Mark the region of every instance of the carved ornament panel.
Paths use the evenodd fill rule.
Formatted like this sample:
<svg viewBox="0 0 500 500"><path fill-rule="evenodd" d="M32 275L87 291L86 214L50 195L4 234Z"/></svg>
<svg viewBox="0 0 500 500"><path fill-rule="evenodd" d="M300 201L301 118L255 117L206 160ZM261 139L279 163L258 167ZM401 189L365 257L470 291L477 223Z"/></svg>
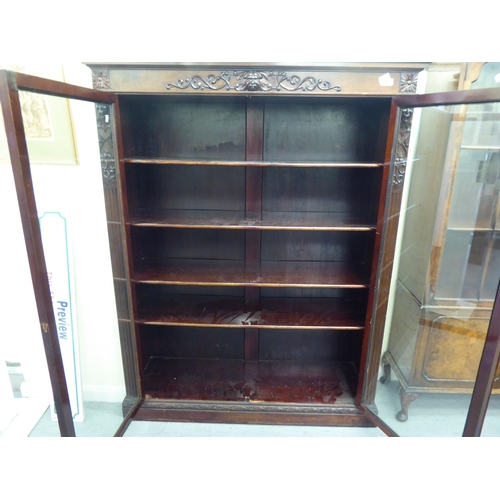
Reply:
<svg viewBox="0 0 500 500"><path fill-rule="evenodd" d="M116 176L116 171L114 145L111 117L110 106L106 104L96 104L96 111L101 165L102 173L104 181L110 182L115 180Z"/></svg>
<svg viewBox="0 0 500 500"><path fill-rule="evenodd" d="M317 90L326 91L333 91L340 92L342 88L327 81L311 76L302 77L295 74L290 76L285 72L262 71L249 70L245 71L222 71L219 75L213 74L206 76L195 75L166 85L166 90L177 89L183 90L187 89L217 91L225 90L229 91L246 92L262 92L277 91L294 92L298 91L309 92Z"/></svg>
<svg viewBox="0 0 500 500"><path fill-rule="evenodd" d="M413 109L409 108L403 108L401 111L398 133L395 158L394 162L393 179L393 185L396 187L401 187L404 183L407 161L413 113Z"/></svg>
<svg viewBox="0 0 500 500"><path fill-rule="evenodd" d="M110 85L109 70L98 70L96 71L92 71L92 75L93 87L94 89L103 90L110 90Z"/></svg>

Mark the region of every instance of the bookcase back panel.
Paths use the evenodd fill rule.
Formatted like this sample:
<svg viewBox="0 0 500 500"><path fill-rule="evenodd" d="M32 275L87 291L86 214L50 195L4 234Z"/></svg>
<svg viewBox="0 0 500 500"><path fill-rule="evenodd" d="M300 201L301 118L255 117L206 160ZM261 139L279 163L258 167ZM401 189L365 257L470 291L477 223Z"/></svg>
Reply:
<svg viewBox="0 0 500 500"><path fill-rule="evenodd" d="M211 328L207 327L201 328L185 326L186 327L166 326L142 325L140 329L145 363L146 364L150 357L183 358L226 359L244 359L244 329Z"/></svg>
<svg viewBox="0 0 500 500"><path fill-rule="evenodd" d="M135 264L149 260L160 263L169 259L200 259L245 260L245 242L246 230L189 229L142 227L131 227L131 233L133 242ZM300 231L284 230L275 231L267 230L261 232L261 261L270 261L352 262L361 263L369 262L375 235L371 232Z"/></svg>
<svg viewBox="0 0 500 500"><path fill-rule="evenodd" d="M326 169L318 168L265 168L263 174L263 186L262 205L264 211L287 212L324 212L345 213L353 216L362 215L367 219L375 219L378 206L380 183L380 173L379 169L337 168Z"/></svg>
<svg viewBox="0 0 500 500"><path fill-rule="evenodd" d="M142 214L159 215L168 210L206 210L243 211L245 207L245 167L152 165L142 165L127 165L127 176L138 180L132 185L128 185L128 196L135 201L134 210L135 215Z"/></svg>
<svg viewBox="0 0 500 500"><path fill-rule="evenodd" d="M136 264L145 261L160 263L170 259L210 259L233 260L245 260L245 231L228 231L205 229L191 229L132 227L131 232L134 251L134 259Z"/></svg>
<svg viewBox="0 0 500 500"><path fill-rule="evenodd" d="M264 160L269 161L348 162L366 162L383 161L379 147L379 135L383 129L380 122L382 117L387 110L387 102L371 100L354 100L345 98L332 100L316 99L282 99L270 100L265 103L264 130Z"/></svg>
<svg viewBox="0 0 500 500"><path fill-rule="evenodd" d="M202 297L245 298L245 292L243 287L235 286L170 285L160 284L136 283L136 299L140 311L142 306L147 307L151 300L158 300L162 297L183 296L187 297L192 296ZM361 301L361 305L366 305L366 301L368 293L367 289L334 288L294 287L260 287L259 292L260 298L328 298L341 298Z"/></svg>
<svg viewBox="0 0 500 500"><path fill-rule="evenodd" d="M262 231L262 247L261 251L262 261L317 261L340 262L366 262L370 259L374 238L373 233L367 232L359 233L347 232L299 231Z"/></svg>
<svg viewBox="0 0 500 500"><path fill-rule="evenodd" d="M145 366L152 357L191 359L244 359L244 329L207 328L141 325L141 333ZM312 331L297 329L291 330L260 330L259 353L259 361L271 360L306 361L357 362L361 345L363 332L316 330Z"/></svg>
<svg viewBox="0 0 500 500"><path fill-rule="evenodd" d="M192 97L188 99L175 97L153 96L120 96L123 126L127 139L124 143L125 157L138 157L155 158L160 157L184 159L230 160L245 160L246 101L239 98Z"/></svg>
<svg viewBox="0 0 500 500"><path fill-rule="evenodd" d="M312 361L348 361L353 362L359 355L363 332L350 332L319 330L312 331L300 329L296 330L260 330L259 356L260 360L289 360Z"/></svg>

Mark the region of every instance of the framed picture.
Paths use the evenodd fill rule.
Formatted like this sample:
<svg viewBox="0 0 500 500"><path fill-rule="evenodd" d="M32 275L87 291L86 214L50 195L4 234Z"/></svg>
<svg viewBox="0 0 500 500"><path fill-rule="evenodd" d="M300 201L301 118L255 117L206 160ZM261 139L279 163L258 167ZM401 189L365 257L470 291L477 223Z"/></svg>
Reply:
<svg viewBox="0 0 500 500"><path fill-rule="evenodd" d="M30 162L34 164L52 164L56 165L63 164L71 165L78 164L78 157L74 135L70 102L66 99L29 92L19 92ZM38 66L0 65L0 69L5 69L61 81L65 81L62 65L49 63ZM0 162L9 164L10 160L3 119L0 119Z"/></svg>

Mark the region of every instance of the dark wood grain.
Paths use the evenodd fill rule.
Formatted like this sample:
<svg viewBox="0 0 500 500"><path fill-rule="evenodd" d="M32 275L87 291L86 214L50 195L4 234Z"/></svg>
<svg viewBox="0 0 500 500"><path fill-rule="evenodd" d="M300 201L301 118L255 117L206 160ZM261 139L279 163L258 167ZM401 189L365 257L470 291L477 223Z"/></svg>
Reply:
<svg viewBox="0 0 500 500"><path fill-rule="evenodd" d="M123 148L119 102L118 99L112 107L96 106L96 113L101 163L101 169L103 189L108 230L108 236L115 291L115 299L118 318L119 335L126 394L121 406L124 417L140 396L140 369L139 364L141 347L137 340L134 319L136 313L134 292L133 285L130 280L130 271L132 251L130 243L130 228L124 223L128 216L128 199L125 195L126 185L123 158ZM111 175L111 171L106 167L112 164L116 171Z"/></svg>
<svg viewBox="0 0 500 500"><path fill-rule="evenodd" d="M165 96L142 96L120 96L120 102L123 110L122 119L130 135L124 144L126 157L144 157L153 158L160 157L186 159L226 160L245 161L245 100L241 98L199 97L188 98Z"/></svg>
<svg viewBox="0 0 500 500"><path fill-rule="evenodd" d="M414 95L402 95L393 97L395 104L400 107L422 107L457 104L466 104L483 103L500 101L500 89L496 88L491 88L487 89L479 89L459 91L442 92Z"/></svg>
<svg viewBox="0 0 500 500"><path fill-rule="evenodd" d="M258 162L263 161L264 138L263 134L264 128L264 102L259 102L251 98L249 98L246 103L246 132L245 155L245 161Z"/></svg>
<svg viewBox="0 0 500 500"><path fill-rule="evenodd" d="M264 104L248 98L246 110L246 132L245 159L252 161L262 161L263 157ZM263 168L245 167L245 217L256 220L262 220L262 184ZM245 264L252 264L261 262L261 231L245 231ZM258 329L245 328L245 360L258 360L259 333ZM244 309L257 311L259 307L260 295L260 287L245 287L245 298Z"/></svg>
<svg viewBox="0 0 500 500"><path fill-rule="evenodd" d="M245 356L245 329L221 328L217 326L208 327L151 325L138 325L143 343L143 360L145 368L151 357L194 359L212 359L217 360L236 359L243 360Z"/></svg>
<svg viewBox="0 0 500 500"><path fill-rule="evenodd" d="M117 315L119 319L131 320L131 313L130 309L129 298L128 283L126 279L114 278L113 282L115 294L115 301L117 309Z"/></svg>
<svg viewBox="0 0 500 500"><path fill-rule="evenodd" d="M264 115L264 107L262 103L257 103L250 99L247 101L246 118L246 138L245 159L252 161L262 161L263 155L263 137ZM245 216L253 219L260 220L262 216L262 168L255 168L245 167ZM245 262L258 262L261 258L261 232L256 232L253 233L245 232ZM246 290L248 296L247 301L253 301L257 299L255 290ZM257 348L255 346L250 349L253 351Z"/></svg>
<svg viewBox="0 0 500 500"><path fill-rule="evenodd" d="M289 161L348 162L381 161L383 158L375 158L381 109L387 107L387 101L377 100L366 100L362 102L350 99L335 100L315 99L283 99L266 102L265 113L265 126L264 159L270 161Z"/></svg>
<svg viewBox="0 0 500 500"><path fill-rule="evenodd" d="M309 231L262 231L262 261L295 261L328 262L366 262L371 260L375 232L355 232L351 231L341 232Z"/></svg>
<svg viewBox="0 0 500 500"><path fill-rule="evenodd" d="M93 102L114 103L118 100L115 94L108 94L95 90L77 86L62 82L49 80L35 76L11 72L13 79L16 83L16 90L22 90L36 92L42 94Z"/></svg>
<svg viewBox="0 0 500 500"><path fill-rule="evenodd" d="M363 263L305 262L266 262L251 264L240 261L189 259L170 259L162 262L142 262L135 270L131 279L136 282L149 283L205 285L290 287L363 288L369 288L369 267Z"/></svg>
<svg viewBox="0 0 500 500"><path fill-rule="evenodd" d="M118 325L122 360L126 395L122 403L122 409L124 417L136 402L141 392L140 386L139 367L140 362L141 348L136 346L135 324L130 319L122 320L118 319Z"/></svg>
<svg viewBox="0 0 500 500"><path fill-rule="evenodd" d="M245 167L209 166L186 166L172 165L168 167L148 164L139 166L126 164L126 174L130 181L128 185L128 197L134 200L134 209L131 213L137 215L142 213L153 214L173 210L224 211L245 211Z"/></svg>
<svg viewBox="0 0 500 500"><path fill-rule="evenodd" d="M366 319L365 335L362 346L360 362L360 374L356 399L358 404L369 407L374 403L378 373L382 352L383 336L385 323L397 232L402 189L392 189L390 184L391 162L393 157L396 128L396 122L399 111L397 106L393 103L391 107L385 155L385 163L381 183L377 222L377 230L373 250L373 256Z"/></svg>
<svg viewBox="0 0 500 500"><path fill-rule="evenodd" d="M375 222L377 216L373 211L373 207L378 205L380 181L380 169L360 169L356 168L342 169L286 168L265 168L264 172L263 185L263 210L271 212L328 212L368 218Z"/></svg>
<svg viewBox="0 0 500 500"><path fill-rule="evenodd" d="M159 265L163 261L173 258L190 259L235 260L245 260L245 233L241 231L228 231L212 229L197 229L140 227L131 227L131 239L135 253L134 257L136 269L141 261L156 261Z"/></svg>
<svg viewBox="0 0 500 500"><path fill-rule="evenodd" d="M259 360L282 360L307 362L334 363L345 361L352 363L352 380L354 384L350 389L351 394L355 394L358 371L356 364L363 335L363 330L307 329L262 329L261 334Z"/></svg>
<svg viewBox="0 0 500 500"><path fill-rule="evenodd" d="M245 329L245 349L244 347L245 352L244 357L245 361L257 361L259 358L259 353L260 331L257 329Z"/></svg>
<svg viewBox="0 0 500 500"><path fill-rule="evenodd" d="M236 401L298 403L318 403L328 405L352 403L352 396L341 365L333 363L311 363L291 361L259 361L255 375L249 377L245 367L246 363L241 360L200 360L157 358L152 358L148 364L144 380L146 391L146 397L156 398L189 400Z"/></svg>
<svg viewBox="0 0 500 500"><path fill-rule="evenodd" d="M295 298L262 298L257 308L248 307L243 299L224 297L182 295L158 296L152 296L139 308L137 322L141 324L180 326L199 326L255 329L270 328L360 330L364 329L364 314L362 302L350 299L316 298L301 299Z"/></svg>
<svg viewBox="0 0 500 500"><path fill-rule="evenodd" d="M124 224L117 222L108 222L107 225L108 235L108 239L110 247L113 278L123 279L127 279L128 263L125 255L124 240L123 236Z"/></svg>
<svg viewBox="0 0 500 500"><path fill-rule="evenodd" d="M348 403L335 405L330 412L326 413L323 407L312 407L308 405L303 411L299 411L298 404L293 404L295 411L283 411L284 405L270 403L264 406L260 403L257 408L250 408L251 403L246 403L243 407L235 409L234 403L227 403L226 408L222 402L217 410L213 410L213 405L207 405L205 409L199 404L194 408L160 400L147 400L142 403L134 419L135 420L179 422L223 423L262 425L327 426L356 427L375 427L374 423L362 413L355 404Z"/></svg>

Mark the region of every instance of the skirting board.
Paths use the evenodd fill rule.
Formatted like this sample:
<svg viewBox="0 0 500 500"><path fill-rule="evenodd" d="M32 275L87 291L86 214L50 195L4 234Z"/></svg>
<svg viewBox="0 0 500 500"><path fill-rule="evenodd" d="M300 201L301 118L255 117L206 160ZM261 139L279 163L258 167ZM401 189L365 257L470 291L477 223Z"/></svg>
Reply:
<svg viewBox="0 0 500 500"><path fill-rule="evenodd" d="M101 402L114 403L121 403L126 395L125 386L109 386L91 385L83 384L83 396L84 404L86 400L87 401Z"/></svg>

